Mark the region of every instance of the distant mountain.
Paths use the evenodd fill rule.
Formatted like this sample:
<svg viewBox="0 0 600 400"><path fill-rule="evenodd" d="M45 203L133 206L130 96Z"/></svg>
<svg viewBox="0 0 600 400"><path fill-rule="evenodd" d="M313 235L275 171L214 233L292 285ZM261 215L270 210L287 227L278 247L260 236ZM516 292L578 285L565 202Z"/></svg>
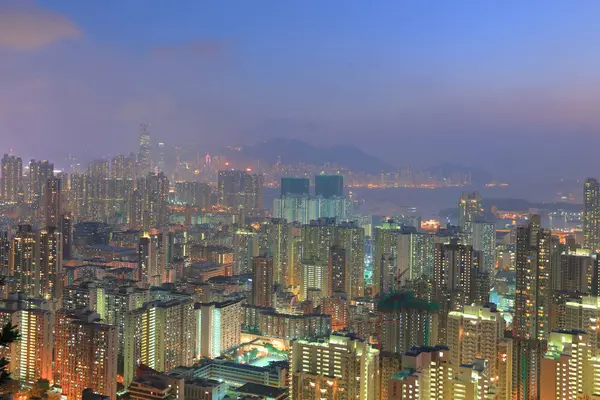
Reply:
<svg viewBox="0 0 600 400"><path fill-rule="evenodd" d="M383 171L393 171L392 167L378 158L364 152L356 147L348 145L343 145L326 148L322 147L316 147L305 142L294 139L276 138L252 145L242 147L240 151L234 150L227 150L235 153L236 158L243 158L251 160L260 160L269 164L275 164L279 156L283 164L292 164L303 163L317 165L328 163L334 163L358 171L362 171L370 173L379 173Z"/></svg>

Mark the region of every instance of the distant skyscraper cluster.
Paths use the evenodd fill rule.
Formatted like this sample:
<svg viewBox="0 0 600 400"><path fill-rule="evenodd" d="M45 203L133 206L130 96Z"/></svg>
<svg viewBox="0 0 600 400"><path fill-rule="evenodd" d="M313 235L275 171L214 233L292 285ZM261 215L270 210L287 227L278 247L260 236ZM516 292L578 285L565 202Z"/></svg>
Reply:
<svg viewBox="0 0 600 400"><path fill-rule="evenodd" d="M362 399L366 400L421 399L523 400L536 399L600 399L600 337L597 324L600 317L600 189L597 181L589 178L584 185L584 208L579 229L560 231L546 222L550 211L500 210L476 192L463 192L444 223L421 220L417 214L395 217L360 214L361 201L340 175L321 173L272 179L261 168L234 166L221 157L196 154L188 161L178 148L174 163L170 162L171 148L158 140L154 159L149 126L141 124L137 152L93 160L83 169L59 173L52 162L32 160L25 168L20 157L5 154L1 162L0 288L0 323L17 325L21 339L1 350L12 376L10 391L18 398L109 399ZM276 189L272 212L264 206Z"/></svg>

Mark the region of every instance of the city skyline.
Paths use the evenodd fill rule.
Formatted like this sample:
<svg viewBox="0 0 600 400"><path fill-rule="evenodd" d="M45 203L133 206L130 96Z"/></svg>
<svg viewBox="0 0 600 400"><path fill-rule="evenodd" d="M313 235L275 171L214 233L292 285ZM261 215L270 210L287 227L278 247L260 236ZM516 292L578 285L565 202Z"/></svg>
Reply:
<svg viewBox="0 0 600 400"><path fill-rule="evenodd" d="M0 129L7 150L37 158L63 159L69 154L89 154L90 159L112 154L117 147L136 149L138 123L151 122L153 137L169 146L195 146L201 150L227 145L252 144L274 137L298 138L317 145L353 144L397 166L398 153L415 165L430 166L429 160L462 161L497 173L500 168L510 178L521 173L526 155L540 147L547 162L561 163L561 177L576 178L596 169L592 148L600 142L596 134L600 123L594 110L599 100L592 82L600 59L589 50L597 35L592 17L599 6L593 2L582 2L576 7L553 1L540 6L511 2L500 5L471 3L460 6L421 3L368 5L355 2L280 4L271 1L260 7L243 4L231 8L217 2L188 2L144 8L141 2L108 1L93 10L74 1L0 1L0 57L3 61L0 82L3 125ZM530 176L548 178L547 168L528 160L525 166ZM562 163L564 152L578 151L582 157ZM56 141L57 137L72 145L67 148Z"/></svg>
<svg viewBox="0 0 600 400"><path fill-rule="evenodd" d="M366 2L350 1L259 2L115 0L0 0L0 165L0 400L382 400L435 399L500 400L600 399L600 172L595 149L600 145L596 76L600 59L594 52L600 3L547 1L542 4L516 2Z"/></svg>

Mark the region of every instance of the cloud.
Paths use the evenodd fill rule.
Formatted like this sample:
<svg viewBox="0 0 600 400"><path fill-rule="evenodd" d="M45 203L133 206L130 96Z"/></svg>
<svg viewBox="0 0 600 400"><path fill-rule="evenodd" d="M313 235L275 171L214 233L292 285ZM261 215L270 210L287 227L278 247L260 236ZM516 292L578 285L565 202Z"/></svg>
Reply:
<svg viewBox="0 0 600 400"><path fill-rule="evenodd" d="M62 15L48 10L42 9L28 2L24 3L8 2L10 3L0 4L0 49L4 48L10 50L27 52L28 51L33 51L59 41L66 39L71 39L81 37L83 33L77 25L66 17Z"/></svg>

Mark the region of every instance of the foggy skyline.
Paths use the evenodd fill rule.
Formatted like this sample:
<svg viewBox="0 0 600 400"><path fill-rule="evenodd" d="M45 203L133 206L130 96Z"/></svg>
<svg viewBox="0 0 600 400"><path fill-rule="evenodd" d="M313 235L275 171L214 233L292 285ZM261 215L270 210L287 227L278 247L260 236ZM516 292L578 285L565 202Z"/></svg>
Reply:
<svg viewBox="0 0 600 400"><path fill-rule="evenodd" d="M600 4L587 0L574 5L551 1L541 5L516 2L455 4L428 2L365 4L351 1L284 3L276 2L227 4L215 1L148 4L142 1L106 1L96 8L78 1L0 1L0 135L5 153L11 149L25 157L63 159L67 154L96 156L136 150L139 121L149 121L154 140L206 150L229 144L251 144L274 137L296 138L315 145L353 144L397 167L407 163L424 167L446 162L475 166L510 179L515 176L579 178L595 175L599 165L595 155L600 133L600 89L596 79L600 58L594 48L600 33L595 27Z"/></svg>

